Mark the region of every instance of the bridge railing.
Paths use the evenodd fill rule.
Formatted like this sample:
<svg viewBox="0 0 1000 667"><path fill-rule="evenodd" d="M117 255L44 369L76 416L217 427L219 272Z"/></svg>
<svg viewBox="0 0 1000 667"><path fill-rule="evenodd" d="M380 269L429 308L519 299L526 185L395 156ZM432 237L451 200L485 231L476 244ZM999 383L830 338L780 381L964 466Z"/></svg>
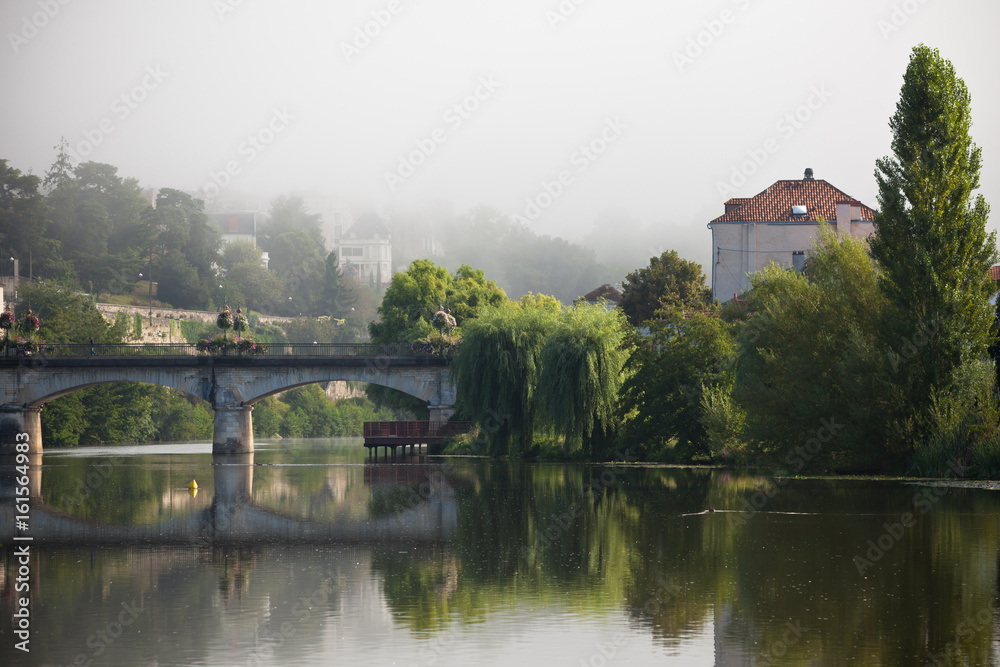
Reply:
<svg viewBox="0 0 1000 667"><path fill-rule="evenodd" d="M443 423L432 421L382 421L380 422L364 422L364 437L369 438L408 438L431 437L450 437L467 433L471 428L471 422L460 421Z"/></svg>
<svg viewBox="0 0 1000 667"><path fill-rule="evenodd" d="M338 343L284 343L266 344L263 351L257 354L243 353L235 351L209 353L199 352L195 344L183 343L147 343L93 344L84 343L80 344L51 344L30 355L18 354L14 349L6 350L2 356L89 357L121 358L126 357L166 357L203 355L217 357L261 356L268 357L297 356L327 357L384 356L421 356L412 351L410 344Z"/></svg>

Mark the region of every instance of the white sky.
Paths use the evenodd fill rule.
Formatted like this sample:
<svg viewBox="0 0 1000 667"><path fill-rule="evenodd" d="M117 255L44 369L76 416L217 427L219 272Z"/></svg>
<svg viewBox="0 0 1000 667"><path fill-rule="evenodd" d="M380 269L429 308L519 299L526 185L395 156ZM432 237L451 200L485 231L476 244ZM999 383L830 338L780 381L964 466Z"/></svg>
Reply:
<svg viewBox="0 0 1000 667"><path fill-rule="evenodd" d="M545 193L542 183L568 172L561 192L531 224L538 232L579 239L605 209L623 210L657 230L662 245L707 265L711 241L706 222L722 213L726 196L751 196L779 179L801 178L805 167L870 206L877 206L874 161L890 152L889 118L894 110L911 47L920 42L939 48L965 80L973 98L973 137L983 150L982 192L1000 208L1000 39L1000 4L994 0L715 0L704 2L661 0L177 0L4 0L0 5L3 156L15 167L44 175L62 135L84 158L109 163L151 187L201 188L231 160L238 170L223 196L245 191L264 198L290 191L316 191L382 210L445 200L461 211L482 203L512 214L525 214L525 200ZM779 148L739 187L725 196L718 191L742 162L773 138ZM422 139L434 152L391 192L385 178ZM376 12L392 18L349 62L344 50ZM576 152L617 118L606 151L591 162ZM499 83L495 90L479 86L480 100L460 125L449 109L476 91L482 79ZM798 127L778 122L811 99L814 89L825 92ZM698 38L706 47L682 68L674 58ZM131 109L119 98L138 86L141 99ZM254 150L245 140L261 131L270 143ZM576 9L553 27L559 6Z"/></svg>

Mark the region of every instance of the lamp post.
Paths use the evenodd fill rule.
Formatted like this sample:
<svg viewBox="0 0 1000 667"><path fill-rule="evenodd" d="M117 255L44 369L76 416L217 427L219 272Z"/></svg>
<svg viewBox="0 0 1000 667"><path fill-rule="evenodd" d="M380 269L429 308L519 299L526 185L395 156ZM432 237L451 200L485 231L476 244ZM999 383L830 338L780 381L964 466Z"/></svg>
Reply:
<svg viewBox="0 0 1000 667"><path fill-rule="evenodd" d="M151 243L150 247L149 270L150 273L149 278L149 322L151 328L153 323L152 318L152 289L153 287L152 274L153 247Z"/></svg>

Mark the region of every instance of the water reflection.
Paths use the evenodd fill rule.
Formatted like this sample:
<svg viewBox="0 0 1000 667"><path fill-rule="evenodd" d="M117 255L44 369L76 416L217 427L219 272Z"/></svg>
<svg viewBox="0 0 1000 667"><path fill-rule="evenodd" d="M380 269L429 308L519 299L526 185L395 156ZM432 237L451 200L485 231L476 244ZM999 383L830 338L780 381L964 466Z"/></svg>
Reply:
<svg viewBox="0 0 1000 667"><path fill-rule="evenodd" d="M0 628L0 663L69 665L80 654L114 664L382 664L403 658L402 664L597 664L610 653L624 664L655 664L671 657L684 664L996 664L1000 500L994 490L867 480L775 480L771 476L708 470L419 460L395 465L366 465L336 449L304 452L263 448L251 457L128 457L101 471L106 459L52 457L33 481L33 529L39 538L32 559L33 628L45 641L30 662L15 663L9 627ZM138 611L134 621L96 657L103 640L95 634L120 615ZM4 550L0 604L9 613L16 569L9 548ZM8 513L9 471L5 467L0 486ZM201 491L192 499L183 487L194 477ZM78 480L96 482L81 495Z"/></svg>

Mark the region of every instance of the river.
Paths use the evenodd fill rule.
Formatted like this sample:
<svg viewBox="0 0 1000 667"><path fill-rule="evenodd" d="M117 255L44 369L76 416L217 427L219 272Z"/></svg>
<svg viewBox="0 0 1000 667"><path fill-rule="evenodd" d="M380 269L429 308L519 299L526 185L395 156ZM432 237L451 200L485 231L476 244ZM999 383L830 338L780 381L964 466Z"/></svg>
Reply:
<svg viewBox="0 0 1000 667"><path fill-rule="evenodd" d="M14 533L16 470L9 460L1 471L0 665L383 665L418 666L807 665L1000 664L998 580L1000 492L986 484L850 478L773 478L770 473L629 465L527 464L468 458L418 457L370 464L359 439L285 440L258 443L252 457L212 457L210 443L49 450L30 472L30 524L27 531ZM16 649L20 597L29 595L29 653ZM16 592L21 578L29 592Z"/></svg>

